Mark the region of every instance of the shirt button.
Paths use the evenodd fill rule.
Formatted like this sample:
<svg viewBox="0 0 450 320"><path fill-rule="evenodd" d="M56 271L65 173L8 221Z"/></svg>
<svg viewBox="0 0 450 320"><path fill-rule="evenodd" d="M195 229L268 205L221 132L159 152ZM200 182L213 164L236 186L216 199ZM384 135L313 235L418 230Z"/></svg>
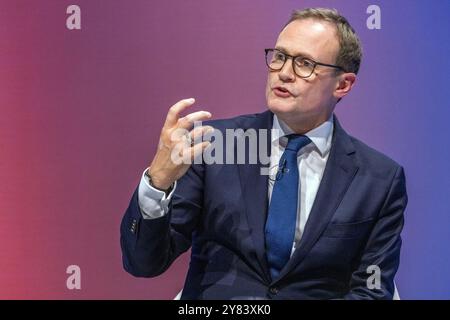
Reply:
<svg viewBox="0 0 450 320"><path fill-rule="evenodd" d="M276 287L270 287L269 290L270 293L274 295L277 295L279 291L280 290Z"/></svg>

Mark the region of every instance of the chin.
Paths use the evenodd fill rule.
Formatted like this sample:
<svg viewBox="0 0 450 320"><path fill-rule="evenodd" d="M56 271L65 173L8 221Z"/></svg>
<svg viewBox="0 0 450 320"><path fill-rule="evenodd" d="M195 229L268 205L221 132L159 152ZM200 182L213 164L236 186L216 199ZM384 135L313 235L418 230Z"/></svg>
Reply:
<svg viewBox="0 0 450 320"><path fill-rule="evenodd" d="M286 101L281 101L278 99L272 99L274 98L268 100L268 108L274 113L278 115L279 114L289 114L293 112L295 112L295 105Z"/></svg>

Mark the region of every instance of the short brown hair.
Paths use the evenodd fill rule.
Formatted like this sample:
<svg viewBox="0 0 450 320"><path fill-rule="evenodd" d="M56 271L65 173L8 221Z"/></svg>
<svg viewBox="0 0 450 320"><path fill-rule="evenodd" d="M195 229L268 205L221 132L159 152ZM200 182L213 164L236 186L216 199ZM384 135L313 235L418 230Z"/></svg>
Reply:
<svg viewBox="0 0 450 320"><path fill-rule="evenodd" d="M301 10L296 10L292 12L290 19L285 26L292 22L297 20L308 19L310 18L329 22L336 26L337 33L339 40L340 48L335 63L343 68L347 72L352 72L356 74L358 73L362 57L362 47L359 39L355 31L349 23L346 18L339 14L336 9L318 8L308 8Z"/></svg>

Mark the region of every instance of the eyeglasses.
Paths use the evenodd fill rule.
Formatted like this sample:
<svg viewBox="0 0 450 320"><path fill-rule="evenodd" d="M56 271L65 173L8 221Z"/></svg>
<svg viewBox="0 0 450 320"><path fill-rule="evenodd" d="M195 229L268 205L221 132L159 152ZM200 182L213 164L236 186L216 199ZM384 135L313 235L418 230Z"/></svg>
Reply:
<svg viewBox="0 0 450 320"><path fill-rule="evenodd" d="M311 76L314 71L316 66L319 65L333 68L338 69L345 72L343 68L339 66L317 62L311 59L300 56L292 56L285 53L277 49L265 49L266 63L269 69L273 71L277 71L281 70L284 66L289 57L292 59L292 67L296 75L301 78L307 78Z"/></svg>

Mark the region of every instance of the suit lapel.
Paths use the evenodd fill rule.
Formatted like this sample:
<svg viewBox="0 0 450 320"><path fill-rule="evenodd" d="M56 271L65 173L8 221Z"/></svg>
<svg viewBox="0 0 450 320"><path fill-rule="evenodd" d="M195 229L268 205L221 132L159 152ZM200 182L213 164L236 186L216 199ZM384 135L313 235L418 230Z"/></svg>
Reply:
<svg viewBox="0 0 450 320"><path fill-rule="evenodd" d="M245 208L247 218L258 261L266 281L270 283L270 275L265 254L265 241L264 228L267 215L268 201L267 192L268 194L268 175L261 175L261 168L268 168L270 164L264 165L261 164L258 157L258 164L249 164L247 163L238 165L239 176ZM256 116L254 120L247 128L242 128L245 130L251 128L256 129L258 138L258 147L262 143L266 143L267 149L270 157L271 138L270 129L272 128L273 114L268 111ZM258 134L260 128L268 130L267 141L259 141L260 138ZM248 152L248 147L245 151Z"/></svg>
<svg viewBox="0 0 450 320"><path fill-rule="evenodd" d="M341 127L336 117L334 117L334 135L329 157L326 167L307 222L299 245L292 257L280 274L278 279L283 278L302 261L325 229L340 203L358 169L358 166L354 158L354 149L353 144L349 137Z"/></svg>

